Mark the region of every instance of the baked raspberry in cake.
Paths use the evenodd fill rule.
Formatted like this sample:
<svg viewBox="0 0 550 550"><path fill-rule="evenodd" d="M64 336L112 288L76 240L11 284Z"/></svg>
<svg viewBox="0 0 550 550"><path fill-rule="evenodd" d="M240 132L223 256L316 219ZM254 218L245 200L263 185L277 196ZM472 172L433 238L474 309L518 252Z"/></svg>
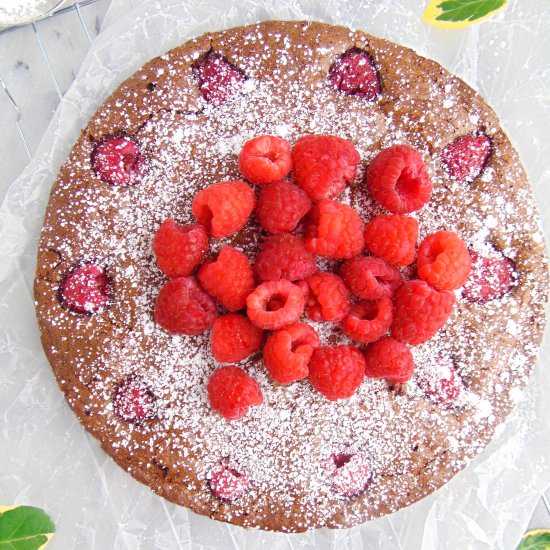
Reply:
<svg viewBox="0 0 550 550"><path fill-rule="evenodd" d="M291 532L351 526L398 510L437 490L484 448L517 401L533 367L544 328L548 281L545 245L534 200L520 160L492 110L470 87L435 63L407 49L359 31L317 23L270 21L198 37L144 65L104 102L83 131L53 185L39 247L35 288L36 310L45 352L67 401L85 427L120 466L159 495L211 518L249 527Z"/></svg>

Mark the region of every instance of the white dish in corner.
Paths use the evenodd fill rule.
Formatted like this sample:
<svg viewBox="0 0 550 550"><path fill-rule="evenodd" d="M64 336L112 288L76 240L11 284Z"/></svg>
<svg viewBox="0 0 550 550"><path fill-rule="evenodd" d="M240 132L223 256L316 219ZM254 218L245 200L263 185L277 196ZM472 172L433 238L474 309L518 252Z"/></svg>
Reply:
<svg viewBox="0 0 550 550"><path fill-rule="evenodd" d="M67 0L3 0L0 4L0 28L5 28L13 26L17 26L28 23L46 17L62 6Z"/></svg>

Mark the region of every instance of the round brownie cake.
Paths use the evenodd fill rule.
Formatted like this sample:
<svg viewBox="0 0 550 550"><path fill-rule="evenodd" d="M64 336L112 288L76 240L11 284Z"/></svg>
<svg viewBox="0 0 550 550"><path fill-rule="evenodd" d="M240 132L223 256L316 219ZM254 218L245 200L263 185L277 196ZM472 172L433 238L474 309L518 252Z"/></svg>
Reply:
<svg viewBox="0 0 550 550"><path fill-rule="evenodd" d="M44 348L65 397L83 425L121 467L161 496L212 518L248 527L293 532L327 526L333 528L352 526L397 510L433 492L464 467L486 445L519 398L535 362L544 327L548 280L545 244L533 196L517 154L492 111L474 90L436 63L396 44L342 27L310 22L270 21L197 37L144 65L106 100L79 136L52 189L40 241L35 284L36 310ZM334 200L352 207L365 223L385 211L364 186L365 171L382 151L399 144L419 153L433 187L430 202L412 215L418 222L418 242L439 231L455 232L466 245L472 259L472 274L464 287L449 292L456 301L449 320L430 340L410 347L415 366L413 378L405 385L366 376L350 398L329 400L306 380L281 385L272 380L259 350L238 364L256 383L263 397L239 420L228 420L211 408L207 387L213 373L221 368L211 352L209 329L193 335L171 334L156 321L155 301L168 280L157 264L152 240L166 218L193 225L192 201L201 190L221 181L243 180L237 159L245 142L262 135L279 136L293 145L304 136L335 136L351 142L361 157L354 177ZM267 234L252 215L246 226L229 236L208 239L208 254L213 258L228 244L253 262ZM303 318L317 332L322 346L350 345L367 354L369 346L350 340L338 323ZM340 260L317 258L320 270L338 273ZM414 264L399 269L405 278L416 278ZM82 301L82 281L89 289Z"/></svg>

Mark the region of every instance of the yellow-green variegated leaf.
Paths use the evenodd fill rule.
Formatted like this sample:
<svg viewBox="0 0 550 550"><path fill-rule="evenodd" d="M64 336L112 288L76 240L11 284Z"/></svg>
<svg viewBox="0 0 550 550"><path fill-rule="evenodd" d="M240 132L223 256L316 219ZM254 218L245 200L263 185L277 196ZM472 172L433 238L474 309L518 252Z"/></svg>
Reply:
<svg viewBox="0 0 550 550"><path fill-rule="evenodd" d="M550 550L550 530L533 530L527 532L523 537L520 544L516 550Z"/></svg>
<svg viewBox="0 0 550 550"><path fill-rule="evenodd" d="M55 531L54 523L44 511L38 508L27 506L5 506L0 508L0 550L36 550L43 549L49 542Z"/></svg>
<svg viewBox="0 0 550 550"><path fill-rule="evenodd" d="M494 15L507 6L509 0L430 0L423 17L424 21L436 27L449 28L461 28L478 23Z"/></svg>

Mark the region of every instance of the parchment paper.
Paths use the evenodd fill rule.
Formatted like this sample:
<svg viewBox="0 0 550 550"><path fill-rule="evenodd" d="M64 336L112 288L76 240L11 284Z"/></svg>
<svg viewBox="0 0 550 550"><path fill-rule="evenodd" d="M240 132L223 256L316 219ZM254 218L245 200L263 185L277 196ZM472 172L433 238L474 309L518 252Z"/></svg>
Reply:
<svg viewBox="0 0 550 550"><path fill-rule="evenodd" d="M353 529L335 532L324 530L302 535L288 535L248 531L209 520L162 500L121 470L101 450L95 440L85 432L67 406L42 351L33 310L32 286L37 242L50 186L79 132L106 96L148 59L200 33L270 18L313 19L351 26L399 42L437 60L478 89L495 108L524 161L550 236L550 170L547 163L550 152L550 12L541 0L514 0L509 8L485 24L460 31L434 30L421 22L423 3L416 0L284 0L275 2L260 0L193 0L144 0L128 14L126 0L114 0L106 19L106 26L94 43L76 79L60 105L31 164L9 190L0 211L0 504L25 503L45 507L59 527L50 548L109 549L330 549L512 549L517 544L541 492L550 484L550 409L546 396L550 394L550 348L547 341L529 386L514 413L490 446L465 470L435 494L402 511Z"/></svg>

